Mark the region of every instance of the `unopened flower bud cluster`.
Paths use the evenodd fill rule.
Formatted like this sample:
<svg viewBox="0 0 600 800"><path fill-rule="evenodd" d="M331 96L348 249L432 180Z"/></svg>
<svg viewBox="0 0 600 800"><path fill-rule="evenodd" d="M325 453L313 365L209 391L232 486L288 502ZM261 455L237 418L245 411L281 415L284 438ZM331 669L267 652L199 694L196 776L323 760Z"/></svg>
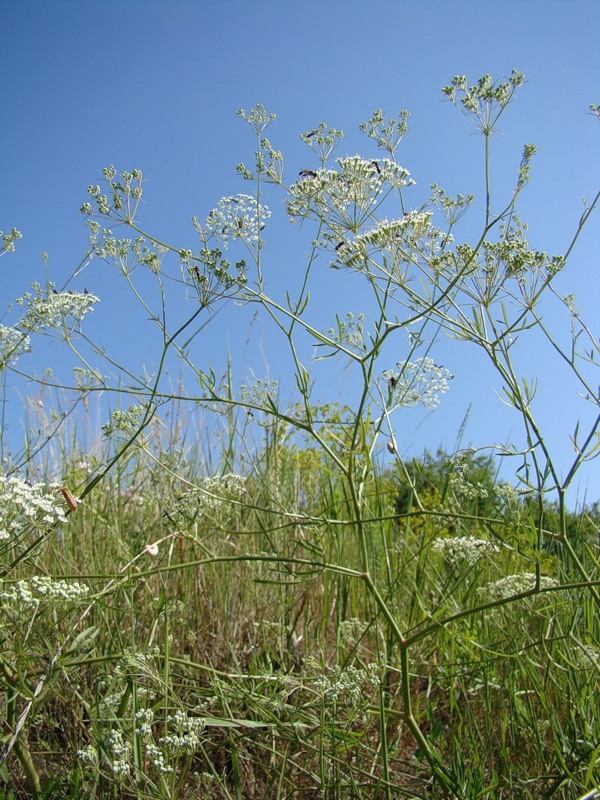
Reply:
<svg viewBox="0 0 600 800"><path fill-rule="evenodd" d="M365 315L361 312L357 317L351 312L347 312L345 321L337 316L337 328L329 328L327 334L339 344L351 347L361 351L366 349L364 333L364 325Z"/></svg>
<svg viewBox="0 0 600 800"><path fill-rule="evenodd" d="M471 467L471 453L466 453L453 458L450 462L451 471L449 476L448 483L455 493L465 500L484 499L488 497L488 489L480 482L474 482L468 479Z"/></svg>
<svg viewBox="0 0 600 800"><path fill-rule="evenodd" d="M145 406L137 405L132 405L129 409L125 410L117 409L111 413L110 421L102 426L102 432L105 437L112 438L118 434L129 436L135 433L139 427L140 421L145 411Z"/></svg>
<svg viewBox="0 0 600 800"><path fill-rule="evenodd" d="M0 255L4 255L6 253L11 253L16 250L14 242L22 238L22 233L14 227L9 233L5 234L0 230L0 237L2 241L2 244L0 248Z"/></svg>

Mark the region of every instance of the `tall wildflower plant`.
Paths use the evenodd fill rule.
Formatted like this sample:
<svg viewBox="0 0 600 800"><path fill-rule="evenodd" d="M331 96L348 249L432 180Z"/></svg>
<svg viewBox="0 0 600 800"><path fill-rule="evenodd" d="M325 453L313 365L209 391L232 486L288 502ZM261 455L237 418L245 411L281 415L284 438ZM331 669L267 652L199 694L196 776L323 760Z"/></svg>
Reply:
<svg viewBox="0 0 600 800"><path fill-rule="evenodd" d="M266 135L276 116L261 106L237 112L254 137L254 163L236 165L249 190L221 198L205 216L192 218L198 244L193 249L175 246L144 230L138 218L143 192L143 172L104 169L104 185L91 185L81 210L88 220L92 256L114 265L157 327L164 343L156 375L128 378L118 391L132 397L130 406L113 411L102 432L112 445L97 472L82 483L82 500L134 451L150 461L172 488L173 505L165 508L157 491L140 497L155 536L122 559L125 565L96 587L19 581L2 588L0 601L29 607L51 599L72 613L50 659L54 670L70 641L86 644L105 623L109 602L134 616L138 593L151 592L156 614L141 647L134 618L129 643L120 629L111 634L119 652L106 657L120 668L102 679L110 703L89 704L89 742L79 750L84 785L163 797L178 796L177 770L204 758L200 784L226 796L244 797L243 765L259 753L280 766L262 796L282 797L306 787L323 797L501 797L528 768L523 751L557 759L550 776L538 777L549 798L567 784L572 797L597 783L598 724L589 713L554 708L545 687L558 671L581 669L582 697L598 685L598 547L572 536L565 497L581 466L598 454L597 339L570 296L563 298L554 286L599 198L590 201L565 253L552 255L532 249L517 206L529 179L536 146L525 144L510 196L498 199L493 192L492 136L525 77L515 71L504 81L455 77L442 93L483 135L484 203L467 193L452 197L437 183L421 198L409 170L397 157L410 120L406 109L390 119L379 109L360 127L374 153L339 155L343 132L322 123L301 135L307 165L289 179L282 153ZM473 477L478 455L468 450L447 461L445 479L427 487L400 457L398 440L405 409L436 408L452 385L452 372L435 360L435 345L443 335L476 345L502 379L504 401L521 417L525 446L503 451L519 459L517 486L489 486ZM264 377L235 391L231 368L221 377L196 363L191 344L202 335L217 304L235 301L265 315L286 344L297 396L285 406L276 383ZM516 368L518 347L534 331L545 340L595 411L586 431L578 423L573 432L574 460L563 476L536 413L536 388ZM32 333L55 330L80 360L79 385L84 395L108 383L74 345L74 335L99 298L35 285L19 301L24 316L14 329L0 328L2 368L28 350ZM223 422L223 468L206 475L191 474L150 444L158 409L174 399L194 403ZM269 202L279 196L297 230L310 230L308 262L297 292L277 298L269 287ZM223 608L215 621L238 669L235 673L192 661L194 627L210 624L179 598L204 595L208 586L222 587L225 569L234 569L237 616ZM34 793L40 793L40 777L21 731L47 677L32 688L18 670L25 647L15 632L16 605L6 631L14 653L2 663L13 708L6 754L15 747ZM323 256L342 279L359 280L364 287L365 310L338 309L325 329L313 314L313 288ZM343 358L357 379L354 401L343 406L317 400L318 363ZM173 353L200 390L177 397L164 386L163 373ZM540 308L551 299L563 309L571 330L566 342L552 333ZM380 465L382 452L394 461L393 479L409 489L406 507L393 500ZM22 542L22 507L16 499L4 513L5 541ZM230 762L221 766L206 731L222 728ZM175 690L174 669L180 686L208 673L211 689L193 687L185 704ZM185 291L189 315L174 320L168 310L169 294ZM463 758L464 741L489 743L489 760ZM463 242L461 223L483 206L479 233ZM508 685L510 712L496 729L494 708ZM43 491L34 489L46 525L62 523L61 512L45 509ZM2 484L6 498L17 498L20 485L8 475ZM94 630L75 637L85 618L97 611ZM154 281L156 308L136 278ZM289 756L298 743L308 762L304 769ZM178 643L171 621L189 619ZM250 452L251 430L262 437L262 449ZM545 514L550 497L557 503L552 525ZM482 719L472 711L475 697L487 711ZM310 638L320 656L302 654ZM284 611L276 620L267 618L272 605ZM247 620L256 603L264 618ZM234 704L249 716L242 720L231 711ZM530 797L524 776L518 796ZM490 663L502 660L490 679Z"/></svg>
<svg viewBox="0 0 600 800"><path fill-rule="evenodd" d="M129 281L131 258L148 267L163 290L163 256L170 251L180 258L183 279L198 295L198 311L215 297L260 306L287 343L298 396L293 408L282 407L278 394L264 388L235 397L229 384L219 387L214 374L200 371L184 346L174 346L203 389L195 401L219 408L236 407L302 435L319 452L323 468L340 477L343 485L343 504L334 518L344 540L355 543L332 552L333 560L311 561L311 567L358 584L375 632L372 668L381 675L378 707L383 793L392 797L388 733L391 674L397 682L401 720L429 765L436 791L469 796L461 775L448 765L414 708L413 680L422 642L434 639L440 629L456 626L526 597L560 592L561 586L543 574L545 545L560 543L571 591L581 590L597 605L597 563L577 550L567 534L565 495L581 464L596 455L599 414L584 432L577 425L572 437L576 456L563 478L535 414L535 387L519 374L514 357L518 343L532 328L544 337L578 382L581 394L597 407L599 398L592 376L599 345L570 297L562 298L554 287L599 196L586 208L568 249L559 256L532 249L527 238L527 226L518 216L519 197L529 181L535 145L525 144L511 195L503 200L493 196L491 142L498 123L525 79L515 70L505 81L496 82L487 74L471 86L465 76L456 76L442 92L483 135L485 190L482 232L470 243L461 240L460 221L473 210L473 194L451 195L435 184L428 199L418 201L410 171L396 157L408 127L408 111L388 120L379 109L360 128L379 152L368 156L336 156L344 133L323 123L300 136L314 162L290 179L286 177L283 155L265 134L276 117L261 106L238 112L256 139L253 165L239 164L236 169L254 190L221 199L204 220L193 218L199 241L196 251L170 246L142 230L135 217L143 188L139 170L117 176L115 168L105 169L106 191L94 185L82 212L89 216L93 249L98 256L115 261ZM504 401L521 416L526 444L520 451L519 491L542 502L552 492L560 508L558 530L545 530L542 513L529 531L511 539L500 517L486 523L486 537L447 535L465 521L459 503L427 508L427 500L414 493L417 510L436 515L440 523L434 539L424 537L419 553L393 560L384 514L374 506L372 492L379 444L397 457L396 426L403 409L415 406L435 407L449 387L453 374L433 360L432 349L441 334L476 345L502 378ZM262 236L272 214L264 199L279 190L283 195L289 220L313 231L305 277L297 295L278 299L270 294L264 263L269 254ZM311 321L311 289L318 256L325 254L333 268L361 276L375 316L342 314L326 332ZM307 339L322 358L343 357L353 365L359 385L356 402L338 415L323 414L314 402L313 366L300 356ZM529 567L511 581L496 582L486 594L473 590L504 547L525 553ZM566 344L552 336L539 308L549 295L561 304L570 321L571 335ZM441 596L426 596L421 578L425 558L436 556L447 565L440 575ZM301 569L284 549L270 556L300 579ZM394 589L404 582L411 612L401 616ZM111 228L125 222L133 237L116 240ZM457 478L449 486L448 498L467 491ZM392 341L399 356L385 364ZM243 256L232 262L224 253L234 250ZM156 391L147 402L165 399Z"/></svg>

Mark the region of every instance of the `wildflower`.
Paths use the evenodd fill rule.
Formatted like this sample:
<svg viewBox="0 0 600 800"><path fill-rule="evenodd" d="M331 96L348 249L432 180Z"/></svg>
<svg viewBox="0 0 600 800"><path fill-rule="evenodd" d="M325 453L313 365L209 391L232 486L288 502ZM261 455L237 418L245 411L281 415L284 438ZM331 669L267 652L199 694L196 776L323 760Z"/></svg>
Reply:
<svg viewBox="0 0 600 800"><path fill-rule="evenodd" d="M141 405L133 405L125 411L118 409L112 412L109 422L102 425L102 432L105 437L112 438L118 433L129 436L136 432L139 426L141 418L146 409Z"/></svg>
<svg viewBox="0 0 600 800"><path fill-rule="evenodd" d="M0 603L12 606L19 604L27 606L38 606L43 603L58 605L73 603L86 598L89 592L89 587L81 583L62 580L55 580L48 576L35 576L27 580L21 580L10 586L6 591L0 592Z"/></svg>
<svg viewBox="0 0 600 800"><path fill-rule="evenodd" d="M153 742L148 742L146 745L146 753L154 768L159 772L164 775L173 773L173 768L168 763L165 755L160 747Z"/></svg>
<svg viewBox="0 0 600 800"><path fill-rule="evenodd" d="M2 241L2 245L0 247L0 255L4 255L5 253L14 252L16 248L14 242L22 238L22 233L14 227L9 233L5 234L0 230L0 237Z"/></svg>
<svg viewBox="0 0 600 800"><path fill-rule="evenodd" d="M204 479L198 487L183 494L179 501L177 509L178 514L184 518L190 517L195 518L199 513L214 514L227 508L233 502L239 501L245 493L245 477L231 473L221 476L216 476Z"/></svg>
<svg viewBox="0 0 600 800"><path fill-rule="evenodd" d="M495 544L486 540L472 536L464 536L462 537L456 537L440 539L436 540L432 546L432 551L442 555L449 566L455 569L468 569L474 567L484 556L500 552L500 548Z"/></svg>
<svg viewBox="0 0 600 800"><path fill-rule="evenodd" d="M253 130L259 135L261 134L268 125L276 119L276 114L272 112L267 112L262 104L257 104L250 112L246 112L243 108L238 110L237 115L250 125Z"/></svg>
<svg viewBox="0 0 600 800"><path fill-rule="evenodd" d="M89 744L87 746L80 750L76 752L77 757L81 760L83 764L88 765L95 768L98 764L98 751L93 745Z"/></svg>
<svg viewBox="0 0 600 800"><path fill-rule="evenodd" d="M365 317L364 313L359 313L355 321L355 315L351 312L347 312L345 322L336 314L337 328L329 328L327 332L330 338L334 339L338 344L348 346L363 351L366 349L364 333L364 323Z"/></svg>
<svg viewBox="0 0 600 800"><path fill-rule="evenodd" d="M490 600L504 599L533 590L536 585L536 575L532 573L522 573L507 576L480 589ZM559 585L557 581L553 578L545 576L541 576L540 581L540 588L543 589L555 587Z"/></svg>
<svg viewBox="0 0 600 800"><path fill-rule="evenodd" d="M229 242L239 239L249 246L259 242L259 235L266 220L272 215L268 207L260 204L255 197L244 194L222 198L217 205L208 215L205 226L205 232L214 237L227 249Z"/></svg>
<svg viewBox="0 0 600 800"><path fill-rule="evenodd" d="M0 324L0 371L6 369L10 363L15 364L20 354L31 352L30 341L29 336L16 327L7 327Z"/></svg>
<svg viewBox="0 0 600 800"><path fill-rule="evenodd" d="M268 379L256 378L252 385L242 384L240 388L240 396L241 402L255 405L269 405L277 400L279 385L277 381Z"/></svg>
<svg viewBox="0 0 600 800"><path fill-rule="evenodd" d="M328 669L315 680L314 686L315 690L323 695L324 699L332 702L340 701L355 705L364 697L368 688L373 689L379 685L379 669L377 664L371 663L362 668L358 668L352 665L344 669L337 667Z"/></svg>
<svg viewBox="0 0 600 800"><path fill-rule="evenodd" d="M152 724L154 720L154 714L152 709L140 709L135 715L137 726L135 730L135 733L142 738L147 738L151 736L152 732Z"/></svg>
<svg viewBox="0 0 600 800"><path fill-rule="evenodd" d="M167 718L170 728L168 735L160 739L159 743L170 751L173 755L192 754L199 748L201 740L201 735L205 727L205 720L200 717L189 717L186 712L182 710L177 710L174 715Z"/></svg>
<svg viewBox="0 0 600 800"><path fill-rule="evenodd" d="M469 473L471 466L472 451L468 451L457 456L450 460L449 465L452 470L449 476L449 486L453 488L456 494L465 500L473 500L479 498L484 499L488 497L488 491L481 481L475 482L469 480Z"/></svg>
<svg viewBox="0 0 600 800"><path fill-rule="evenodd" d="M116 779L123 780L130 771L131 744L125 740L121 731L116 729L110 731L106 741L108 753L111 755L110 769Z"/></svg>
<svg viewBox="0 0 600 800"><path fill-rule="evenodd" d="M376 206L380 203L391 189L403 187L413 182L409 180L410 173L404 168L387 158L379 162L368 160L357 155L337 159L338 170L327 169L323 168L310 175L303 175L300 180L290 187L287 203L287 211L292 221L311 218L317 220L326 219L331 230L339 235L346 231L358 231L361 225L371 218Z"/></svg>
<svg viewBox="0 0 600 800"><path fill-rule="evenodd" d="M8 477L0 475L0 540L7 539L16 534L28 525L46 525L50 526L58 522L67 522L63 506L58 502L54 491L47 491L48 487L40 482L32 484L17 476Z"/></svg>
<svg viewBox="0 0 600 800"><path fill-rule="evenodd" d="M36 282L31 285L33 292L27 292L21 297L16 300L17 304L23 306L26 310L20 322L20 327L24 330L47 329L53 328L58 329L71 328L80 323L85 315L92 311L99 298L88 292L81 293L73 291L61 292L56 292L52 283L48 284L47 290L43 290L40 284Z"/></svg>
<svg viewBox="0 0 600 800"><path fill-rule="evenodd" d="M454 377L451 372L444 367L436 365L430 357L424 357L413 362L397 363L399 373L387 369L382 375L382 379L387 382L390 398L396 406L413 407L420 404L426 407L435 408L439 403L439 394L445 393L449 387L448 381Z"/></svg>

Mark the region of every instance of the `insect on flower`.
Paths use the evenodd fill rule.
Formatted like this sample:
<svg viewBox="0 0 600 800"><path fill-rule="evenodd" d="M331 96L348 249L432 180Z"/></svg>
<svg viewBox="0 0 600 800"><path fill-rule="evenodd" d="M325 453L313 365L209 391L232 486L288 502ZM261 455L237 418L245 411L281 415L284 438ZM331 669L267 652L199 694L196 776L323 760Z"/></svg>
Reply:
<svg viewBox="0 0 600 800"><path fill-rule="evenodd" d="M346 243L343 241L339 243L335 246L335 248L336 252L340 250Z"/></svg>
<svg viewBox="0 0 600 800"><path fill-rule="evenodd" d="M59 490L63 496L69 508L73 513L77 511L79 501L74 497L70 490L66 487L61 487Z"/></svg>
<svg viewBox="0 0 600 800"><path fill-rule="evenodd" d="M388 384L389 382L389 387L392 391L396 386L398 382L398 376L391 376L389 379Z"/></svg>
<svg viewBox="0 0 600 800"><path fill-rule="evenodd" d="M371 163L375 168L378 174L381 174L381 169L377 160L373 160Z"/></svg>
<svg viewBox="0 0 600 800"><path fill-rule="evenodd" d="M317 173L312 170L304 169L299 171L299 175L303 178L315 178L317 177Z"/></svg>

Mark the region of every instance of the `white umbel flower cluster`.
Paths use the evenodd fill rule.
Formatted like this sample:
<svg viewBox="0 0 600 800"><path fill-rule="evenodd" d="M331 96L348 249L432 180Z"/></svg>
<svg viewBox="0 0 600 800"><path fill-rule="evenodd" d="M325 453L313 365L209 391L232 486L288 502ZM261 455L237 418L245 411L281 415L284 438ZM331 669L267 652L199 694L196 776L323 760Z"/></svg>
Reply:
<svg viewBox="0 0 600 800"><path fill-rule="evenodd" d="M99 298L88 292L80 293L75 291L57 292L53 284L49 284L48 289L44 291L39 283L32 283L32 292L27 292L21 297L16 300L17 304L25 308L25 313L21 319L20 326L23 330L32 330L73 328L81 322L85 315L93 311L95 304L99 302Z"/></svg>
<svg viewBox="0 0 600 800"><path fill-rule="evenodd" d="M17 476L7 476L0 475L0 540L7 540L16 535L25 527L29 525L46 525L50 526L58 522L66 522L66 518L64 508L57 495L57 491L48 491L47 485L41 482L31 483Z"/></svg>
<svg viewBox="0 0 600 800"><path fill-rule="evenodd" d="M0 324L0 371L6 369L10 363L15 364L20 354L31 352L30 341L29 336L16 327L7 327Z"/></svg>
<svg viewBox="0 0 600 800"><path fill-rule="evenodd" d="M534 589L536 582L536 577L534 573L520 573L507 576L482 588L481 592L485 594L490 600L496 600L505 599ZM545 576L541 576L540 581L540 589L546 589L556 587L560 584L553 578Z"/></svg>
<svg viewBox="0 0 600 800"><path fill-rule="evenodd" d="M267 206L258 203L257 198L246 194L237 194L239 195L222 198L215 208L211 210L206 220L204 232L213 237L222 245L223 249L227 249L229 243L238 239L242 241L248 246L255 245L259 242L260 232L264 226L266 220L271 216L271 212Z"/></svg>
<svg viewBox="0 0 600 800"><path fill-rule="evenodd" d="M77 603L78 601L85 600L89 593L89 587L80 583L54 579L48 576L35 576L26 580L21 580L11 585L4 591L0 592L0 604L5 604L13 607L21 605L30 606L38 606L45 603L55 606Z"/></svg>
<svg viewBox="0 0 600 800"><path fill-rule="evenodd" d="M301 180L290 186L287 212L293 222L305 219L326 219L329 226L333 229L357 231L360 226L371 217L376 207L392 189L398 189L412 183L408 170L387 158L380 161L365 159L357 155L337 159L338 169L301 170Z"/></svg>
<svg viewBox="0 0 600 800"><path fill-rule="evenodd" d="M483 558L488 555L492 555L499 552L500 548L492 542L472 536L464 536L439 539L432 544L432 551L441 554L448 565L455 569L468 569L473 567Z"/></svg>
<svg viewBox="0 0 600 800"><path fill-rule="evenodd" d="M394 405L406 407L413 407L419 404L433 409L439 405L439 395L445 393L449 387L449 381L454 377L448 369L437 365L430 357L422 357L413 362L397 363L398 372L387 370L382 374L382 380L387 381L389 394Z"/></svg>
<svg viewBox="0 0 600 800"><path fill-rule="evenodd" d="M232 473L221 476L216 476L204 479L197 489L190 490L181 497L178 504L178 511L181 516L195 516L203 513L213 515L225 509L233 503L240 501L246 492L245 484L247 480L242 476Z"/></svg>

